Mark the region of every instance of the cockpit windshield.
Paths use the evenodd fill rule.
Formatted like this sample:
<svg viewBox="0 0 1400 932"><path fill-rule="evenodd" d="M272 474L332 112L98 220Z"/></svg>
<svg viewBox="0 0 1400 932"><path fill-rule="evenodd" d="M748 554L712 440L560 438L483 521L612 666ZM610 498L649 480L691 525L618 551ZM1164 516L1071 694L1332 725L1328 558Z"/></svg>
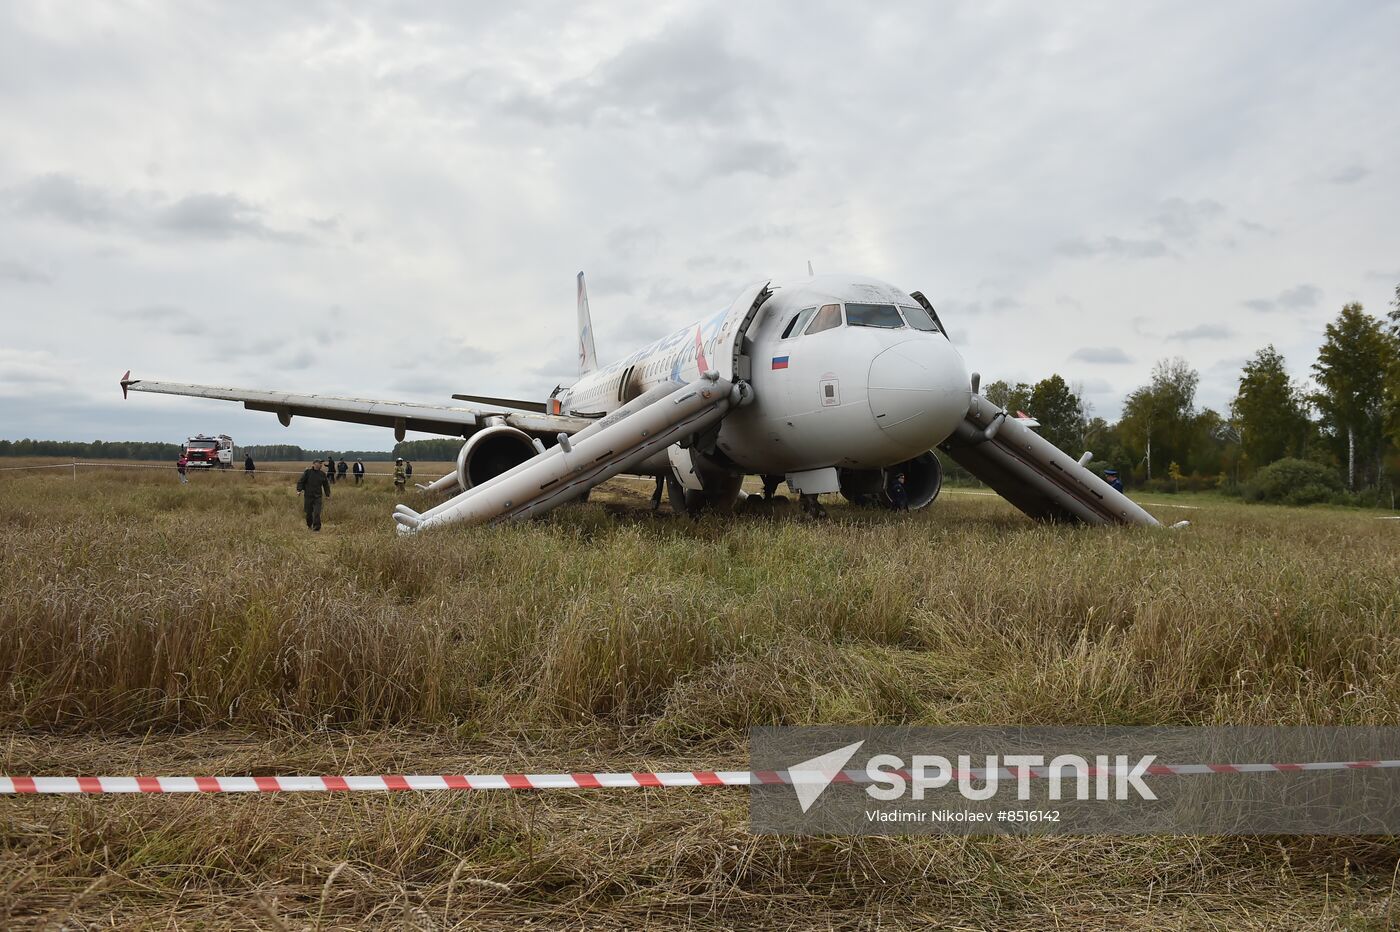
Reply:
<svg viewBox="0 0 1400 932"><path fill-rule="evenodd" d="M846 318L849 326L871 327L889 329L900 329L905 325L895 305L871 304L860 304L846 303Z"/></svg>
<svg viewBox="0 0 1400 932"><path fill-rule="evenodd" d="M911 327L921 331L932 332L939 332L939 328L925 309L921 307L899 306L905 318Z"/></svg>
<svg viewBox="0 0 1400 932"><path fill-rule="evenodd" d="M780 339L786 339L796 334L800 334L809 317L816 311L816 307L810 307L803 310L792 318L782 333Z"/></svg>
<svg viewBox="0 0 1400 932"><path fill-rule="evenodd" d="M842 318L840 305L836 304L823 305L812 319L806 330L804 335L810 335L840 327Z"/></svg>

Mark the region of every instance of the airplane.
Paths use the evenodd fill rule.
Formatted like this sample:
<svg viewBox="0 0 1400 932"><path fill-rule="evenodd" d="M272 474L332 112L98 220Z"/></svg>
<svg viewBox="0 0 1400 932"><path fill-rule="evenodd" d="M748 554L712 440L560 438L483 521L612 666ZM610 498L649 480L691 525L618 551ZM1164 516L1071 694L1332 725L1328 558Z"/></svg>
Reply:
<svg viewBox="0 0 1400 932"><path fill-rule="evenodd" d="M1090 453L1075 460L1028 428L1036 423L1021 412L1011 415L979 394L980 376L970 373L928 298L864 275L815 275L793 282L758 281L744 288L730 306L669 334L604 367L598 361L583 272L576 277L578 380L557 387L543 402L458 393L450 406L132 379L127 371L121 389L235 401L252 410L273 412L285 427L297 416L390 427L399 441L410 431L464 438L453 471L423 488L451 496L421 513L400 503L392 516L399 534L411 534L453 523L486 523L529 517L585 497L594 486L618 474L663 477L676 510L733 510L746 475L761 476L766 499L785 481L807 514L824 515L819 495L838 493L857 503L884 498L891 476L903 474L910 510L925 508L943 485L939 448L1032 518L1076 523L1157 525L1156 520L1087 469Z"/></svg>

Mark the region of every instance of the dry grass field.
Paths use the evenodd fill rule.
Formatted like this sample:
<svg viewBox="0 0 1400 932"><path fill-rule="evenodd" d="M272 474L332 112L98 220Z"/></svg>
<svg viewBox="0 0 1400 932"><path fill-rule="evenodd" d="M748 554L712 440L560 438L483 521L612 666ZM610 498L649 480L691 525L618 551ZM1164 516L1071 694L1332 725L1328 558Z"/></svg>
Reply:
<svg viewBox="0 0 1400 932"><path fill-rule="evenodd" d="M692 521L646 510L649 484L620 479L540 522L396 539L389 518L395 495L385 479L335 489L322 534L306 532L290 475L197 475L184 487L169 469L0 472L0 772L15 774L473 773L745 768L746 728L762 724L1400 724L1400 524L1362 512L1213 504L1186 514L1195 524L1182 532L1035 526L996 498L948 493L926 512L903 516L833 506L825 523L791 514ZM682 790L0 799L0 927L393 928L567 927L1386 928L1395 924L1400 841L1389 838L774 838L749 835L744 790Z"/></svg>

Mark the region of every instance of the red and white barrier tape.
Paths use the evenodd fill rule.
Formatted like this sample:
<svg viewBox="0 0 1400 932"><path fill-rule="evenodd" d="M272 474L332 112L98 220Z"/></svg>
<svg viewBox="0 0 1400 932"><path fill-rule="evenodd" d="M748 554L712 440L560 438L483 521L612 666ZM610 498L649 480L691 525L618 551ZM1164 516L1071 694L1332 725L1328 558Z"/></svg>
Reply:
<svg viewBox="0 0 1400 932"><path fill-rule="evenodd" d="M460 775L147 777L0 777L0 794L249 793L294 792L596 789L794 785L814 783L871 783L865 770L845 770L830 779L817 771L729 771ZM1154 764L1139 773L1145 775L1175 775L1273 773L1400 768L1400 759L1330 762L1226 764ZM1087 769L1088 775L1126 776L1134 769L1125 765ZM998 780L1016 780L1023 768L997 768ZM985 767L952 774L984 781L989 772ZM1024 767L1031 778L1048 778L1050 767ZM888 771L908 780L907 771Z"/></svg>

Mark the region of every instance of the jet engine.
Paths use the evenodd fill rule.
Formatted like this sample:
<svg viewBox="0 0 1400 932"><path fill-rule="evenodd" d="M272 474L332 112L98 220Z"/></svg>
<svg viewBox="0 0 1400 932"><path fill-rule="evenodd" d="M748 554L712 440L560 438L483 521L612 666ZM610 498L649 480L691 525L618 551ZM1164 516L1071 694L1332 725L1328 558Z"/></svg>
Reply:
<svg viewBox="0 0 1400 932"><path fill-rule="evenodd" d="M863 470L841 469L839 473L841 495L853 504L860 506L890 505L887 487L888 479L898 472L904 473L910 509L917 509L928 506L941 491L942 467L936 455L931 451L912 459L881 470Z"/></svg>
<svg viewBox="0 0 1400 932"><path fill-rule="evenodd" d="M855 505L863 507L872 507L888 503L884 493L885 479L884 470L877 469L867 470L843 469L839 470L840 493L848 501Z"/></svg>
<svg viewBox="0 0 1400 932"><path fill-rule="evenodd" d="M936 499L941 489L943 474L941 463L934 452L929 451L903 463L888 468L885 473L903 472L911 510L925 507Z"/></svg>
<svg viewBox="0 0 1400 932"><path fill-rule="evenodd" d="M459 452L456 461L456 475L462 489L467 489L493 478L536 456L537 452L530 437L519 429L504 425L497 425L478 431L466 441Z"/></svg>

